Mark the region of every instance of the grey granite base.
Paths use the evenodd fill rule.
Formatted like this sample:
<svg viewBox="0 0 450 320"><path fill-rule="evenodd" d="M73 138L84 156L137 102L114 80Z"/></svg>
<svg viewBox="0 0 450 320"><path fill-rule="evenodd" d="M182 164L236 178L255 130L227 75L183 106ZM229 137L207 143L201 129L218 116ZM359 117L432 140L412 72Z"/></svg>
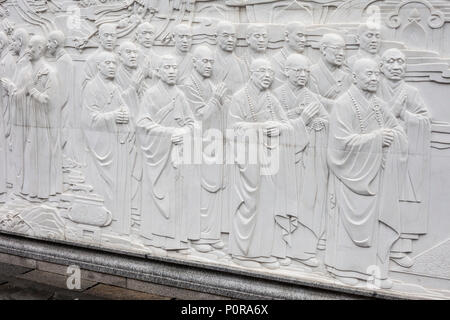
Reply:
<svg viewBox="0 0 450 320"><path fill-rule="evenodd" d="M77 265L83 269L164 285L187 289L238 299L358 299L371 297L376 298L405 298L391 294L355 289L320 283L279 278L272 276L260 275L245 271L224 267L211 266L189 262L182 262L172 258L156 258L143 255L136 255L132 256L110 251L106 252L84 247L75 247L68 244L44 241L20 237L12 234L0 233L0 252L31 259L64 265Z"/></svg>

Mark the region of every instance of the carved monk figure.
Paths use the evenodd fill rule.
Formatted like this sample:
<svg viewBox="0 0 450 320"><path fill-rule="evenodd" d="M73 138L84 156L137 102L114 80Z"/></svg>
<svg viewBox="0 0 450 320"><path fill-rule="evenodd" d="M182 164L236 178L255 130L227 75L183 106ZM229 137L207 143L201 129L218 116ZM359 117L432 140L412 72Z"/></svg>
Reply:
<svg viewBox="0 0 450 320"><path fill-rule="evenodd" d="M354 285L358 283L358 279L366 281L373 276L378 280L374 283L382 288L392 288L392 282L388 277L388 270L390 250L394 242L400 237L400 212L398 201L404 177L407 152L407 138L402 128L384 102L375 95L379 82L379 68L375 61L365 58L355 62L353 74L354 85L343 95L337 101L330 118L330 129L328 149L328 162L330 170L330 206L328 218L327 241L325 263L329 272L346 284Z"/></svg>
<svg viewBox="0 0 450 320"><path fill-rule="evenodd" d="M320 95L327 99L335 100L337 98L351 86L351 75L344 65L345 59L345 41L339 34L325 34L321 40L321 49L322 56L318 63L312 66L311 73L312 88L316 89ZM326 106L330 111L332 104L330 101Z"/></svg>
<svg viewBox="0 0 450 320"><path fill-rule="evenodd" d="M143 206L141 234L145 242L159 249L163 254L167 250L176 250L181 253L186 254L190 252L188 248L188 240L200 240L200 185L199 178L194 176L194 168L188 163L178 160L190 151L190 137L194 129L194 117L184 94L176 85L178 72L176 60L173 56L162 56L157 72L160 79L157 85L148 90L143 98L141 105L141 115L138 121L139 135L138 135L144 156L143 200L147 200Z"/></svg>
<svg viewBox="0 0 450 320"><path fill-rule="evenodd" d="M383 54L381 62L381 70L384 76L381 82L379 93L380 97L386 101L395 116L404 128L408 138L408 151L407 174L403 192L400 198L400 203L402 227L402 234L392 249L391 259L403 267L411 267L415 261L406 254L412 253L412 242L421 236L427 233L428 219L428 201L430 170L431 116L426 105L417 89L407 84L404 80L406 69L406 56L397 49L389 49Z"/></svg>
<svg viewBox="0 0 450 320"><path fill-rule="evenodd" d="M131 171L134 164L135 133L130 122L130 111L121 96L121 88L114 82L117 68L116 56L110 52L102 52L97 57L97 64L98 72L94 79L88 83L84 91L82 110L83 129L89 157L87 178L94 188L94 192L103 197L105 208L111 212L113 219L111 226L112 231L124 235L130 234L131 196Z"/></svg>
<svg viewBox="0 0 450 320"><path fill-rule="evenodd" d="M359 26L358 31L357 39L359 43L359 49L357 53L348 59L348 67L353 68L354 62L362 58L370 58L379 63L380 58L379 53L381 46L381 32L380 28L373 24L366 23Z"/></svg>
<svg viewBox="0 0 450 320"><path fill-rule="evenodd" d="M250 75L251 64L253 60L260 58L268 58L266 56L269 40L268 35L268 31L266 25L262 24L251 24L247 27L246 34L246 39L248 46L247 50L243 57L243 59L247 67L246 74L247 72L247 79Z"/></svg>
<svg viewBox="0 0 450 320"><path fill-rule="evenodd" d="M291 22L286 25L285 32L285 44L283 48L276 54L273 57L274 64L276 68L276 80L279 85L285 82L286 78L284 73L285 65L287 58L292 54L303 54L305 50L306 46L306 29L303 23L297 22Z"/></svg>
<svg viewBox="0 0 450 320"><path fill-rule="evenodd" d="M13 34L10 47L11 53L11 60L7 56L3 61L4 67L1 82L6 94L4 98L6 105L4 106L9 114L8 121L5 126L8 145L8 168L7 178L8 184L12 184L16 194L20 194L22 187L25 138L25 123L27 96L27 91L26 84L29 80L28 76L31 68L29 59L25 54L27 51L29 38L27 30L18 28Z"/></svg>
<svg viewBox="0 0 450 320"><path fill-rule="evenodd" d="M287 82L276 90L276 95L291 122L299 136L295 144L295 166L297 183L298 219L298 229L292 233L292 242L288 250L288 256L309 266L317 267L319 263L316 257L316 253L319 241L323 237L325 230L325 221L328 179L328 172L326 156L328 133L328 115L318 96L307 88L311 63L304 55L292 54L287 58L284 69Z"/></svg>
<svg viewBox="0 0 450 320"><path fill-rule="evenodd" d="M144 86L145 79L143 69L138 67L139 55L139 51L136 45L132 42L126 41L120 45L118 52L120 62L115 79L116 82L121 89L121 95L129 109L130 113L130 125L135 129L137 119L139 115L140 94L141 90ZM132 184L131 188L132 196L132 229L137 232L140 226L141 204L142 163L142 158L140 154L140 148L137 144L134 154L130 155L132 161Z"/></svg>
<svg viewBox="0 0 450 320"><path fill-rule="evenodd" d="M83 83L83 89L89 81L95 78L98 72L97 61L98 55L104 52L113 52L115 48L117 39L117 28L115 24L105 23L100 26L98 32L99 36L100 44L99 48L87 58L85 65L85 77Z"/></svg>
<svg viewBox="0 0 450 320"><path fill-rule="evenodd" d="M29 97L26 106L24 160L22 194L32 201L37 200L43 200L62 192L62 168L59 156L61 148L58 137L60 125L60 110L58 110L59 81L55 70L48 65L43 58L46 46L46 39L41 36L33 36L28 44L27 56L32 64L25 89Z"/></svg>
<svg viewBox="0 0 450 320"><path fill-rule="evenodd" d="M52 128L52 158L55 164L52 170L56 170L57 179L62 181L62 148L65 154L74 160L77 158L76 152L76 147L70 139L76 124L75 120L76 114L73 109L73 101L72 103L74 80L73 82L74 73L72 57L64 50L65 34L59 30L51 32L48 36L47 42L46 61L57 73L60 90L55 104L56 108L55 113L57 127ZM62 187L62 183L57 185ZM60 193L62 190L58 190Z"/></svg>
<svg viewBox="0 0 450 320"><path fill-rule="evenodd" d="M192 55L190 52L192 45L192 30L188 25L180 24L174 27L173 41L175 42L175 57L177 62L178 68L178 83L183 84L185 80L189 77L191 73L193 68L192 61Z"/></svg>
<svg viewBox="0 0 450 320"><path fill-rule="evenodd" d="M211 79L217 84L222 82L225 83L229 91L229 94L233 94L243 87L246 81L245 74L245 65L241 59L235 54L235 50L237 41L235 26L231 22L225 21L221 21L217 26L217 30L216 34L217 38L217 44L218 44L214 59L215 61L214 71Z"/></svg>
<svg viewBox="0 0 450 320"><path fill-rule="evenodd" d="M265 267L273 269L280 266L279 260L283 262L286 257L286 237L291 230L290 219L296 215L295 200L295 177L292 173L294 161L292 149L293 141L293 129L283 111L277 99L271 92L270 87L274 79L274 71L269 61L265 59L255 59L251 65L251 77L246 86L234 95L230 110L230 128L234 128L238 146L238 150L235 156L237 173L234 187L237 193L237 197L240 201L233 210L229 245L229 249L234 261L238 264L250 267L256 267L261 264ZM258 151L253 147L257 145ZM240 149L243 145L245 150Z"/></svg>
<svg viewBox="0 0 450 320"><path fill-rule="evenodd" d="M214 71L212 75L212 79L215 84L225 83L227 90L223 109L222 107L223 114L224 128L228 128L227 121L228 117L229 105L231 101L231 96L243 87L248 78L246 74L246 65L235 53L237 39L235 26L231 23L227 21L221 21L217 26L217 48L215 58ZM233 184L233 173L234 169L232 164L226 163L224 170L223 192L222 211L222 232L229 233L230 227L230 220L231 212L229 208L232 204L233 200L231 187ZM226 143L230 142L227 139Z"/></svg>
<svg viewBox="0 0 450 320"><path fill-rule="evenodd" d="M140 50L138 59L139 63L139 68L143 69L142 71L144 78L143 86L141 89L140 95L144 93L146 89L150 88L152 86L157 82L157 78L154 73L159 63L160 57L154 52L153 48L155 37L156 31L155 27L151 24L147 22L143 22L137 27L136 32L136 40L140 46Z"/></svg>
<svg viewBox="0 0 450 320"><path fill-rule="evenodd" d="M224 114L222 109L226 90L226 86L222 83L216 87L210 79L213 73L213 66L214 64L213 53L207 46L201 46L196 48L193 54L194 73L186 80L184 90L195 117L202 125L201 127L203 136L203 163L201 169L201 200L200 213L201 219L200 240L194 244L196 250L203 252L208 252L214 249L222 249L225 244L221 241L222 197L224 172L223 159ZM207 147L211 145L215 147Z"/></svg>

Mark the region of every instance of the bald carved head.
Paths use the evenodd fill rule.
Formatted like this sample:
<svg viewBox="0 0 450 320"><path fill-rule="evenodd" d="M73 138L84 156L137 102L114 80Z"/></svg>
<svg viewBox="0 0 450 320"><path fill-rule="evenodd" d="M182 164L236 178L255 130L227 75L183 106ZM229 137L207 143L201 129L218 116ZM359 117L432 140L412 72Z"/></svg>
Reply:
<svg viewBox="0 0 450 320"><path fill-rule="evenodd" d="M399 50L394 48L392 49L386 50L383 54L381 59L380 66L381 71L385 77L389 80L395 81L399 81L403 79L405 75L406 71L406 56Z"/></svg>
<svg viewBox="0 0 450 320"><path fill-rule="evenodd" d="M264 24L252 24L247 27L246 34L246 38L248 45L251 50L255 52L262 53L266 52L268 45L268 30Z"/></svg>
<svg viewBox="0 0 450 320"><path fill-rule="evenodd" d="M255 59L251 64L250 70L251 72L251 80L256 87L260 90L265 90L269 88L272 84L274 80L274 70L272 65L269 60L265 59Z"/></svg>
<svg viewBox="0 0 450 320"><path fill-rule="evenodd" d="M361 58L354 63L353 70L353 82L360 90L375 93L378 88L380 76L380 72L378 64L375 60L368 58Z"/></svg>
<svg viewBox="0 0 450 320"><path fill-rule="evenodd" d="M299 22L292 22L287 24L285 32L285 41L288 46L294 51L298 53L303 53L305 49L306 45L306 28L304 24Z"/></svg>
<svg viewBox="0 0 450 320"><path fill-rule="evenodd" d="M207 78L211 77L213 71L214 59L214 55L211 49L206 46L199 46L194 50L193 55L193 65L196 72L203 77Z"/></svg>
<svg viewBox="0 0 450 320"><path fill-rule="evenodd" d="M330 33L323 35L320 44L321 44L321 51L324 62L333 66L339 67L343 65L345 61L345 41L341 35L333 33Z"/></svg>
<svg viewBox="0 0 450 320"><path fill-rule="evenodd" d="M305 87L309 80L310 71L311 63L309 59L305 56L300 54L292 54L288 56L285 65L285 74L291 84L297 87Z"/></svg>

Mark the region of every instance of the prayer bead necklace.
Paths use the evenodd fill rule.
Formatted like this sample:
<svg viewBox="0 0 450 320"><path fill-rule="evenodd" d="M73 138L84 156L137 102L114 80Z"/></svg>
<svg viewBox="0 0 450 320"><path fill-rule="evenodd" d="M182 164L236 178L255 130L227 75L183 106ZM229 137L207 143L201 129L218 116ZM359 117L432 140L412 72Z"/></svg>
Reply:
<svg viewBox="0 0 450 320"><path fill-rule="evenodd" d="M245 90L245 92L250 109L250 111L252 118L254 122L258 122L256 116L255 108L254 105L251 100L248 90L248 86L246 86L244 90ZM272 101L268 92L266 93L266 97L269 103L269 111L271 115L272 120L276 119L275 118Z"/></svg>
<svg viewBox="0 0 450 320"><path fill-rule="evenodd" d="M356 100L350 92L347 93L350 97L354 106L354 107L359 123L362 134L366 132L366 129L363 123L363 121L360 108L359 109L359 105ZM377 122L380 127L383 127L383 117L381 113L381 110L376 98L374 98L375 105L371 108L375 113L375 118Z"/></svg>
<svg viewBox="0 0 450 320"><path fill-rule="evenodd" d="M204 100L204 94L203 96L202 91L197 81L194 76L191 76L191 78L195 87L197 92L202 99Z"/></svg>

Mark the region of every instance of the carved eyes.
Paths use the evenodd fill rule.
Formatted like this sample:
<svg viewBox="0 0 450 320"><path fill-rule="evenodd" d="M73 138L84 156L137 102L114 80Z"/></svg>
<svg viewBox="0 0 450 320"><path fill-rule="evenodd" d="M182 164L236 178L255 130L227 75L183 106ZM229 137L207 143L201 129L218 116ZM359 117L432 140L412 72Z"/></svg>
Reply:
<svg viewBox="0 0 450 320"><path fill-rule="evenodd" d="M214 59L202 59L202 61L201 59L202 63L207 64L207 63L214 64Z"/></svg>
<svg viewBox="0 0 450 320"><path fill-rule="evenodd" d="M288 68L286 69L294 71L297 74L305 73L308 74L310 73L310 70L309 69L295 68Z"/></svg>
<svg viewBox="0 0 450 320"><path fill-rule="evenodd" d="M236 34L232 34L224 33L220 35L221 37L228 38L235 38L236 36Z"/></svg>
<svg viewBox="0 0 450 320"><path fill-rule="evenodd" d="M326 47L334 51L345 51L345 48L342 46L329 46L331 45L328 46Z"/></svg>
<svg viewBox="0 0 450 320"><path fill-rule="evenodd" d="M396 62L399 64L404 64L405 62L405 60L401 58L396 59L392 58L388 60L387 63L392 64Z"/></svg>
<svg viewBox="0 0 450 320"><path fill-rule="evenodd" d="M259 68L261 69L253 70L253 72L262 73L268 73L268 74L273 76L276 73L271 69Z"/></svg>
<svg viewBox="0 0 450 320"><path fill-rule="evenodd" d="M165 65L164 64L163 69L167 70L172 69L176 70L178 67L177 65Z"/></svg>
<svg viewBox="0 0 450 320"><path fill-rule="evenodd" d="M368 33L367 35L366 33L366 37L370 39L375 37L375 38L379 39L381 35L377 33L377 34L372 33Z"/></svg>
<svg viewBox="0 0 450 320"><path fill-rule="evenodd" d="M368 71L367 74L367 76L372 77L370 76L376 75L374 76L378 77L380 76L380 72L376 71Z"/></svg>
<svg viewBox="0 0 450 320"><path fill-rule="evenodd" d="M268 35L266 34L253 34L253 37L259 40L262 39L267 39L268 37Z"/></svg>

